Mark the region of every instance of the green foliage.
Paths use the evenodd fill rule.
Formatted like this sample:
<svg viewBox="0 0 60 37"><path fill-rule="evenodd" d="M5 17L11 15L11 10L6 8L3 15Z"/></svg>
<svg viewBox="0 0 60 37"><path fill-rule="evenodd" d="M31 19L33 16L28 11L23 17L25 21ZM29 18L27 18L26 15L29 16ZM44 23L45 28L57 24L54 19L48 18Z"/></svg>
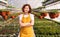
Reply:
<svg viewBox="0 0 60 37"><path fill-rule="evenodd" d="M8 0L4 0L6 1Z"/></svg>
<svg viewBox="0 0 60 37"><path fill-rule="evenodd" d="M6 6L9 8L16 8L13 6Z"/></svg>
<svg viewBox="0 0 60 37"><path fill-rule="evenodd" d="M60 33L60 28L59 30L60 26L58 23L56 23L48 20L42 19L38 19L40 18L35 17L35 23L34 28L36 35L36 36L43 35L47 35L45 36L52 35L59 35Z"/></svg>
<svg viewBox="0 0 60 37"><path fill-rule="evenodd" d="M10 10L4 9L0 9L0 11L8 11Z"/></svg>
<svg viewBox="0 0 60 37"><path fill-rule="evenodd" d="M51 10L51 13L57 13L59 11L55 9L56 10Z"/></svg>

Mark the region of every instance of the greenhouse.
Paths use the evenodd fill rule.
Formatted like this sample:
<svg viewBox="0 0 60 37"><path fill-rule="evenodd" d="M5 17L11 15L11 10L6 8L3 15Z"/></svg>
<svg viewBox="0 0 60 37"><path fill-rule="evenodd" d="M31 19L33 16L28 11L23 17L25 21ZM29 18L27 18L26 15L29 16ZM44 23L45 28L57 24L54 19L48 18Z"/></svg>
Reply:
<svg viewBox="0 0 60 37"><path fill-rule="evenodd" d="M4 1L1 0L0 3L0 37L20 37L19 34L20 28L19 19L19 15L23 14L22 11L22 6L25 4L30 4L32 9L31 10L31 14L35 15L34 16L34 27L33 25L34 32L36 37L60 37L60 0L2 0ZM27 20L28 20L28 19L27 18ZM28 30L27 29L27 31L28 31Z"/></svg>

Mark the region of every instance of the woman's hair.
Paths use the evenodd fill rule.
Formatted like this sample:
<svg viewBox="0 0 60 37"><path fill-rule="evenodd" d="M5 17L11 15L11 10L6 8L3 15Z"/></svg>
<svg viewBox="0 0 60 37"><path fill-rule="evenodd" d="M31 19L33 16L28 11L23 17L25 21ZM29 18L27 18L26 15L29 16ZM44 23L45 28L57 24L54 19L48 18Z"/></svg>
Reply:
<svg viewBox="0 0 60 37"><path fill-rule="evenodd" d="M31 6L29 4L25 4L24 6L23 4L22 10L24 13L24 9L27 5L29 8L29 13L31 13Z"/></svg>

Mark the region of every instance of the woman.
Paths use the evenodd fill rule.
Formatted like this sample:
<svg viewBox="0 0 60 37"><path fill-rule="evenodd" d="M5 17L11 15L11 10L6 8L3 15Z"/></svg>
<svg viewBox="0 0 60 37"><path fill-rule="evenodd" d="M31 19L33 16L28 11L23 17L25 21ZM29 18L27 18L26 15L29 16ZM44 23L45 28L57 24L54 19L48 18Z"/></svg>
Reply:
<svg viewBox="0 0 60 37"><path fill-rule="evenodd" d="M34 16L35 15L31 14L31 6L29 4L25 4L22 8L23 14L20 14L19 17L20 31L19 34L20 36L18 37L35 37L33 28L34 22Z"/></svg>

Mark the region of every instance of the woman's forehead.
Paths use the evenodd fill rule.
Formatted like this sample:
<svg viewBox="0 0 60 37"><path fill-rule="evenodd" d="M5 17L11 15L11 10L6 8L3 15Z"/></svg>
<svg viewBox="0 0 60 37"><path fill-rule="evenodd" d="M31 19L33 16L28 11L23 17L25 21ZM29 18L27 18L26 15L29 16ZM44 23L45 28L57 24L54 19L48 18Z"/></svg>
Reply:
<svg viewBox="0 0 60 37"><path fill-rule="evenodd" d="M30 6L24 6L28 8Z"/></svg>

